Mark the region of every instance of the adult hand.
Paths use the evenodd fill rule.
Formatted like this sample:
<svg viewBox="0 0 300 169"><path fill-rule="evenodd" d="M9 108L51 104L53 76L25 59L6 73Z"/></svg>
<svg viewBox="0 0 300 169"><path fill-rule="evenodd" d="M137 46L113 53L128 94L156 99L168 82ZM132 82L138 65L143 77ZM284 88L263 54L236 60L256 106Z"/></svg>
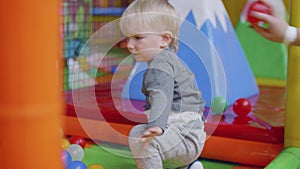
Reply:
<svg viewBox="0 0 300 169"><path fill-rule="evenodd" d="M287 22L280 17L281 16L276 16L276 14L270 15L262 13L256 12L251 12L251 16L252 15L268 25L267 29L260 26L257 24L253 24L252 27L260 34L267 39L276 42L283 42L283 39L288 26Z"/></svg>

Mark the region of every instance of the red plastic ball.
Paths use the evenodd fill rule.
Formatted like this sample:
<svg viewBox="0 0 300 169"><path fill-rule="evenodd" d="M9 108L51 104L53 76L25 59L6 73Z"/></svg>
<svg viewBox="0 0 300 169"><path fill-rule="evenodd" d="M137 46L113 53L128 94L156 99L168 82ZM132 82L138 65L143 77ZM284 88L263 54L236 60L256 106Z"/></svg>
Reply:
<svg viewBox="0 0 300 169"><path fill-rule="evenodd" d="M252 108L251 103L248 99L244 98L240 98L236 100L233 105L233 110L237 115L242 116L247 116L250 112Z"/></svg>
<svg viewBox="0 0 300 169"><path fill-rule="evenodd" d="M251 15L250 13L253 11L259 12L271 15L271 9L268 5L263 2L259 0L258 1L254 1L254 2L250 4L247 16L247 19L250 23L255 24L260 21L259 19Z"/></svg>
<svg viewBox="0 0 300 169"><path fill-rule="evenodd" d="M72 144L76 144L80 145L84 150L86 143L86 142L84 138L79 136L72 136L71 138L70 136L69 142Z"/></svg>

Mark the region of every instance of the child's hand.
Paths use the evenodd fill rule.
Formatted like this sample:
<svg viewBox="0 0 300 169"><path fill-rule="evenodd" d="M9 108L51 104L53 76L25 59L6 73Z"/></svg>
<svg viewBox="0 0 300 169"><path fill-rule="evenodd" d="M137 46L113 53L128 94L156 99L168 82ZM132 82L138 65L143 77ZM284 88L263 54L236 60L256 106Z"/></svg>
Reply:
<svg viewBox="0 0 300 169"><path fill-rule="evenodd" d="M143 149L146 149L149 145L149 144L155 136L159 136L163 134L163 130L159 127L157 126L153 126L148 128L147 128L141 136L137 139L136 143L140 143L140 142L144 143L143 145Z"/></svg>

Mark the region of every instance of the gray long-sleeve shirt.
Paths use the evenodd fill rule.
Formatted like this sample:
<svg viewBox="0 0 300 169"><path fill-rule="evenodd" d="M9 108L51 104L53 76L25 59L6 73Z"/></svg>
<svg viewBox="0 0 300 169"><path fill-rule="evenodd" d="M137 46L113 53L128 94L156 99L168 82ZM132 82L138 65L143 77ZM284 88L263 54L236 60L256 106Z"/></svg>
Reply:
<svg viewBox="0 0 300 169"><path fill-rule="evenodd" d="M148 68L144 75L143 82L142 91L146 97L146 101L145 110L150 110L148 117L148 127L154 126L158 126L164 130L165 130L168 118L170 111L178 112L178 113L186 111L198 112L202 112L204 109L205 101L202 99L201 92L196 88L195 83L194 74L182 63L178 57L173 51L169 49L165 49L152 59L148 64Z"/></svg>

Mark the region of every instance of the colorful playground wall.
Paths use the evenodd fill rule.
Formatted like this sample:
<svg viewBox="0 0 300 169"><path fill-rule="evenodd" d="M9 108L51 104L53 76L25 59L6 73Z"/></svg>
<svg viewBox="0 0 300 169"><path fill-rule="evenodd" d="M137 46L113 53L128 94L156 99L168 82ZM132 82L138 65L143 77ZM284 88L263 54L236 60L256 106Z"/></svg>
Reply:
<svg viewBox="0 0 300 169"><path fill-rule="evenodd" d="M96 67L91 66L89 62L96 62L90 59L86 60L92 50L91 46L101 46L105 41L118 33L113 30L104 38L92 42L88 42L89 38L97 31L106 24L114 20L118 19L124 9L131 1L129 0L77 0L73 1L69 0L64 0L62 6L63 23L64 55L65 60L64 77L64 90L68 90L78 88L94 85L96 83L94 78L100 74L106 74L102 71L96 72L99 71ZM82 52L83 47L85 51Z"/></svg>

